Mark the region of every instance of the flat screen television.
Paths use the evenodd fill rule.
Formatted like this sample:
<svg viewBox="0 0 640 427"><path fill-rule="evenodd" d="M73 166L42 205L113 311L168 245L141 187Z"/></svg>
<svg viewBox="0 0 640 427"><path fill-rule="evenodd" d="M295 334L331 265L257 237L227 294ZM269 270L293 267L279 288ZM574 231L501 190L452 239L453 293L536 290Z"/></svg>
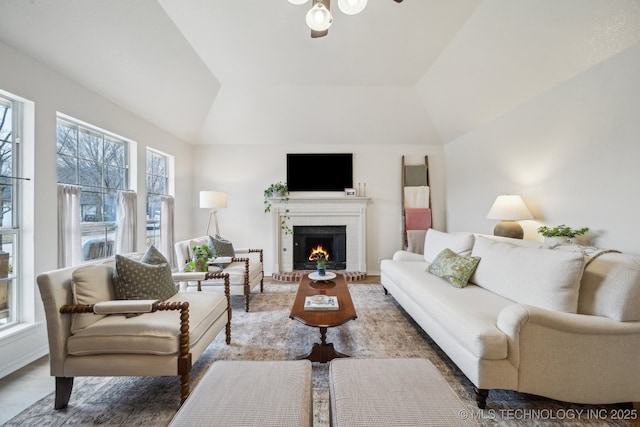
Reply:
<svg viewBox="0 0 640 427"><path fill-rule="evenodd" d="M353 170L352 153L308 154L310 153L298 154L290 154L287 154L287 184L289 191L344 191L345 188L353 188L353 179L352 174Z"/></svg>

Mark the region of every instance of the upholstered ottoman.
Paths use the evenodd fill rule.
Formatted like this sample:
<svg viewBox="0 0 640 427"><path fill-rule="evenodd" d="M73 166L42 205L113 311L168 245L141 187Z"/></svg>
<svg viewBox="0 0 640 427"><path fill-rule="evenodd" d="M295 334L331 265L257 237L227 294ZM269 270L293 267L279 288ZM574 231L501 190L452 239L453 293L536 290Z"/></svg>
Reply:
<svg viewBox="0 0 640 427"><path fill-rule="evenodd" d="M347 426L351 427L398 426L457 426L478 425L468 418L471 414L432 364L427 359L348 359L332 359L330 366L330 408L333 427Z"/></svg>
<svg viewBox="0 0 640 427"><path fill-rule="evenodd" d="M311 375L311 362L304 360L299 361L220 361L214 362L172 420L170 426L236 426L240 427L257 426L290 427L312 426L313 420Z"/></svg>

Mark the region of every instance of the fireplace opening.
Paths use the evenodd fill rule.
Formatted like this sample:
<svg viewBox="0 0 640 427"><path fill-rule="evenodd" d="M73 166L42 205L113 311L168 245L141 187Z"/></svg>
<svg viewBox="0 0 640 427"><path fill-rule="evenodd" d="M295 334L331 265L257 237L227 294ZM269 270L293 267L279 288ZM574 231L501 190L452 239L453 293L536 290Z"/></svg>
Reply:
<svg viewBox="0 0 640 427"><path fill-rule="evenodd" d="M346 226L293 226L293 270L314 270L317 266L315 261L309 260L310 255L319 245L328 255L326 266L327 270L346 270Z"/></svg>

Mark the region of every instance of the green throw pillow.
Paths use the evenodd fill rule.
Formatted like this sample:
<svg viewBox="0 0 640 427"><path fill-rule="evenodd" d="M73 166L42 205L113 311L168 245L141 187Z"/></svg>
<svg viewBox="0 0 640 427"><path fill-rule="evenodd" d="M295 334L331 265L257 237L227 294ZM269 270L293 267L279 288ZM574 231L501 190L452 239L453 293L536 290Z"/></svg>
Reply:
<svg viewBox="0 0 640 427"><path fill-rule="evenodd" d="M163 264L168 264L168 260L165 257L155 246L151 245L147 250L140 261L146 264L158 265Z"/></svg>
<svg viewBox="0 0 640 427"><path fill-rule="evenodd" d="M213 247L213 251L217 257L235 257L235 252L232 243L218 235L213 236L209 236L210 240L210 245Z"/></svg>
<svg viewBox="0 0 640 427"><path fill-rule="evenodd" d="M466 286L471 276L475 270L480 260L480 257L465 257L457 254L450 249L446 248L439 253L428 268L427 271L445 280L457 288L462 288Z"/></svg>
<svg viewBox="0 0 640 427"><path fill-rule="evenodd" d="M166 300L177 293L176 287L172 277L171 269L167 261L161 253L152 246L147 251L143 257L141 262L116 254L115 257L115 267L113 275L113 282L116 299L135 300L149 299Z"/></svg>

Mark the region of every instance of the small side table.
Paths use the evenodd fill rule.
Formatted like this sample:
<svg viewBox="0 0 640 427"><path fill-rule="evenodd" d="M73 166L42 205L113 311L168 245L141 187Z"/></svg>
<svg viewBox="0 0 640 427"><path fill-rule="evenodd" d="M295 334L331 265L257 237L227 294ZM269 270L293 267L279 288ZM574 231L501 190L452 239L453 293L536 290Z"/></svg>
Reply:
<svg viewBox="0 0 640 427"><path fill-rule="evenodd" d="M205 280L207 273L216 273L222 271L222 269L216 266L210 265L208 267L208 272L186 272L182 271L173 273L172 276L174 282L191 281L197 281L197 290L200 291L202 290L201 285L201 281Z"/></svg>

